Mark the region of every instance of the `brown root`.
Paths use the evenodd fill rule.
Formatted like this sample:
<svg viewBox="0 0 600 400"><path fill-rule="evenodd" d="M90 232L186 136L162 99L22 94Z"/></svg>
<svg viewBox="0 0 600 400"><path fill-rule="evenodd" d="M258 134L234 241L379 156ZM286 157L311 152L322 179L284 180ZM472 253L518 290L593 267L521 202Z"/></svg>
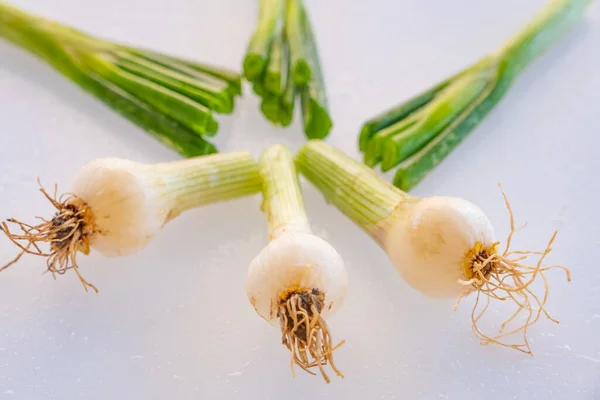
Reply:
<svg viewBox="0 0 600 400"><path fill-rule="evenodd" d="M324 368L328 363L338 376L345 377L336 367L333 360L333 351L340 347L344 342L343 341L334 346L329 328L321 313L324 302L324 294L317 289L301 290L291 292L280 302L279 311L280 324L282 332L282 342L292 353L291 363L292 373L295 377L294 368L294 363L310 374L315 375L311 368L317 367L326 382L330 384L330 380Z"/></svg>
<svg viewBox="0 0 600 400"><path fill-rule="evenodd" d="M70 269L74 270L87 292L89 287L97 293L98 289L83 278L79 270L76 260L77 253L89 254L90 248L90 238L94 232L93 214L84 201L71 194L65 194L57 198L57 188L55 184L54 196L50 196L40 183L40 190L57 211L52 219L48 220L38 217L42 222L37 225L30 225L12 218L0 224L0 230L7 236L9 240L21 250L15 258L0 268L0 272L19 261L24 254L30 254L46 258L47 269L55 278L57 274L63 274ZM39 243L49 243L50 252L45 252L39 247ZM14 234L9 227L8 223L12 224L20 231Z"/></svg>
<svg viewBox="0 0 600 400"><path fill-rule="evenodd" d="M533 356L527 336L528 328L539 320L542 314L552 322L559 323L548 312L545 308L549 293L549 287L545 272L555 268L564 270L568 281L572 280L569 269L560 265L542 267L543 261L551 251L557 232L553 233L544 251L509 251L510 246L513 236L520 229L515 229L514 216L506 194L502 192L510 218L510 232L507 239L505 250L501 255L497 251L498 242L485 249L479 242L467 257L471 267L471 279L462 283L470 287L459 297L455 309L462 298L472 292L477 291L476 299L471 315L473 332L481 339L483 345L493 343L512 348ZM496 335L491 336L483 332L479 326L479 322L489 307L490 299L513 302L516 307L515 312L501 324L499 331ZM538 277L542 279L544 290L542 297L534 292L532 285ZM517 333L521 333L523 338L522 343L507 343L503 339ZM515 328L505 332L507 325L521 316L524 321ZM523 264L531 256L540 256L534 265ZM487 298L483 306L480 301L480 297L483 293Z"/></svg>

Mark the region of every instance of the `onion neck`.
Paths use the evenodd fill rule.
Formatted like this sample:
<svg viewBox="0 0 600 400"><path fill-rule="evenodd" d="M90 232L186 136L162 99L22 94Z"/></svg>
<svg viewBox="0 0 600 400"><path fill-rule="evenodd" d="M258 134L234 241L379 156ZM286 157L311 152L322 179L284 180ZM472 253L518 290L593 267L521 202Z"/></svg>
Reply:
<svg viewBox="0 0 600 400"><path fill-rule="evenodd" d="M367 232L381 245L388 227L395 217L395 210L410 198L407 194L386 181L366 165L355 160L322 141L314 140L308 142L300 149L296 160L299 171L324 195L327 201L333 203L339 210Z"/></svg>
<svg viewBox="0 0 600 400"><path fill-rule="evenodd" d="M158 181L153 187L159 191L159 195L165 197L170 205L170 211L167 220L171 220L184 211L206 205L238 198L258 193L261 188L261 182L258 165L250 153L246 152L230 152L192 158L183 160L155 165L148 168L149 176Z"/></svg>
<svg viewBox="0 0 600 400"><path fill-rule="evenodd" d="M262 209L267 216L270 241L286 233L294 232L311 233L309 222L305 211L303 198L292 153L288 148L282 145L276 145L267 149L261 156L259 162L262 181L263 200Z"/></svg>

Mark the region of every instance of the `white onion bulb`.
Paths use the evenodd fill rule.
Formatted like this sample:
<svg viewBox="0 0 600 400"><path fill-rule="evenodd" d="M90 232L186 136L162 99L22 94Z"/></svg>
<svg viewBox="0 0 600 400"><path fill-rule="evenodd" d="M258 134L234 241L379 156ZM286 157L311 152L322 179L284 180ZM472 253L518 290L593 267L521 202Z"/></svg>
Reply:
<svg viewBox="0 0 600 400"><path fill-rule="evenodd" d="M324 194L325 198L368 233L386 252L395 267L406 282L424 295L435 298L458 298L455 308L463 297L475 291L476 299L472 314L472 328L484 344L496 343L532 354L526 335L527 329L543 315L554 321L545 309L548 293L548 284L544 272L553 267L564 268L570 281L569 270L561 266L543 267L542 263L550 251L557 233L552 236L544 251L510 251L510 244L516 230L510 205L505 195L505 201L510 215L511 229L504 252L499 251L492 224L481 209L468 201L453 197L436 197L418 198L410 196L386 181L371 169L321 141L314 140L305 144L298 153L297 164L300 172ZM480 318L487 309L487 302L479 300L481 295L497 300L507 300L516 306L516 311L500 325L500 333L489 336L479 328ZM539 277L544 282L544 295L536 295L531 284ZM515 333L523 334L522 343L508 343L503 339ZM534 265L526 265L525 260L531 256L540 256ZM524 317L517 327L509 328L511 323L518 320L518 316Z"/></svg>
<svg viewBox="0 0 600 400"><path fill-rule="evenodd" d="M342 258L330 244L311 233L291 152L285 146L277 145L269 148L262 154L259 163L263 180L263 210L268 217L269 243L250 263L246 285L248 299L258 314L271 324L281 329L283 342L291 352L292 362L308 372L313 367L318 367L325 380L330 381L324 369L328 363L338 375L344 377L333 362L333 350L339 346L334 346L329 329L325 319L335 313L342 305L346 294L348 279Z"/></svg>
<svg viewBox="0 0 600 400"><path fill-rule="evenodd" d="M69 269L74 269L85 288L98 289L81 277L76 260L77 253L88 254L92 248L107 256L122 256L134 253L146 246L161 230L165 224L186 210L219 201L223 201L259 192L261 187L258 165L250 153L246 152L223 153L152 165L114 158L98 159L83 166L76 175L71 191L56 200L42 188L44 194L57 210L53 219L33 227L13 219L6 221L17 226L23 233L11 231L6 222L2 224L2 231L21 248L21 253L3 269L17 261L22 255L28 253L48 257L48 270L53 273L63 273ZM37 243L49 243L51 252L42 252Z"/></svg>
<svg viewBox="0 0 600 400"><path fill-rule="evenodd" d="M402 215L396 216L387 233L383 247L396 268L409 285L430 297L447 298L455 298L465 291L465 285L459 282L470 280L473 276L465 266L465 259L478 242L485 248L490 248L495 243L494 232L490 221L479 207L463 199L451 197L429 197L417 201L402 209Z"/></svg>
<svg viewBox="0 0 600 400"><path fill-rule="evenodd" d="M335 313L342 305L346 294L348 277L341 257L335 249L327 242L312 234L301 232L290 232L282 235L272 240L251 262L246 286L249 299L258 314L274 326L280 326L279 309L279 304L288 292L302 288L317 289L325 294L322 315L324 319Z"/></svg>

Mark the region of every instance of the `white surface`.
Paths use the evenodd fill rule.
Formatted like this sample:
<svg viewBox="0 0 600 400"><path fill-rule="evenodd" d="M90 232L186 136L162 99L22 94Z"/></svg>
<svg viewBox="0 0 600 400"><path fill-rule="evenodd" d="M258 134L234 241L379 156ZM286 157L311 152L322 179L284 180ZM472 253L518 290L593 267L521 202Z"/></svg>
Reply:
<svg viewBox="0 0 600 400"><path fill-rule="evenodd" d="M104 259L97 255L81 258L84 275L101 289L99 295L84 292L73 273L55 280L43 273L43 260L28 258L0 275L0 399L316 399L325 398L394 399L600 399L600 272L597 255L600 242L599 185L600 105L600 6L593 4L584 22L527 71L492 115L436 170L413 193L419 195L459 195L483 207L502 238L507 232L507 215L496 183L503 182L519 221L530 224L516 240L516 246L541 248L555 227L561 230L549 262L566 264L572 268L573 281L566 285L562 273L551 273L550 311L562 322L558 325L543 321L530 330L534 358L494 346L481 347L469 328L470 298L454 313L452 301L427 300L404 284L383 253L306 183L306 203L316 232L332 242L346 260L350 278L349 295L344 307L329 322L336 338L348 341L337 354L337 364L347 376L328 385L299 371L295 380L291 377L287 350L280 343L280 333L255 314L244 293L247 264L266 242L266 229L259 196L196 210L173 222L142 253L122 259ZM321 51L335 127L329 141L356 156L356 135L363 120L463 67L495 47L530 18L546 1L416 0L365 2L309 1ZM50 213L50 207L37 191L36 179L67 189L77 168L98 156L118 156L148 162L176 159L177 155L75 87L37 59L0 42L0 217L26 218ZM196 0L14 0L16 4L72 24L99 35L237 68L255 22L256 2L237 0L204 1ZM259 114L256 98L249 93L232 117L224 118L217 142L223 150L249 149L257 156L266 145L281 142L297 148L304 139L298 125L282 131L269 126ZM10 259L16 251L4 238L0 242L0 259Z"/></svg>

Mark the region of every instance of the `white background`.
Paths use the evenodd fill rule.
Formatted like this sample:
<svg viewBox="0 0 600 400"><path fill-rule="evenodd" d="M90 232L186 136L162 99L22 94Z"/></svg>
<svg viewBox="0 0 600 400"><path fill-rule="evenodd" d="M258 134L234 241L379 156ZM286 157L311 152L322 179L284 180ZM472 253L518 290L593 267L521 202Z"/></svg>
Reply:
<svg viewBox="0 0 600 400"><path fill-rule="evenodd" d="M560 232L549 262L569 265L574 280L568 285L562 273L552 271L549 309L562 323L543 321L530 330L534 358L500 347L480 346L470 329L469 314L473 299L468 299L456 313L451 310L454 302L428 299L406 286L376 245L304 182L307 207L316 233L331 241L346 260L350 278L349 295L341 311L329 320L335 338L348 341L337 353L337 363L347 377L329 384L300 372L292 379L287 351L280 343L280 333L256 315L245 296L246 267L266 242L265 218L259 210L260 196L194 210L174 221L140 254L109 260L96 254L79 259L86 278L100 288L100 294L85 293L73 273L53 281L44 271L44 260L28 258L0 275L0 399L317 399L324 398L391 399L600 399L600 211L600 157L600 6L591 6L585 20L526 71L494 112L451 156L412 192L416 195L456 195L480 205L494 223L499 237L505 237L509 224L497 183L504 184L519 222L530 223L514 244L522 248L542 248L554 228ZM328 141L356 157L357 134L364 120L454 73L500 45L544 4L545 0L444 0L362 1L307 1L318 39L335 126ZM67 190L77 168L97 157L118 156L151 163L177 159L177 155L79 89L37 59L5 43L0 43L0 217L32 218L52 211L37 189L36 177ZM15 4L101 36L238 69L256 19L255 0L15 0ZM259 113L257 99L249 90L232 117L222 118L217 143L222 150L248 149L258 156L267 145L281 142L297 149L304 139L298 123L287 129L272 128ZM0 242L0 259L9 260L16 251L4 238Z"/></svg>

